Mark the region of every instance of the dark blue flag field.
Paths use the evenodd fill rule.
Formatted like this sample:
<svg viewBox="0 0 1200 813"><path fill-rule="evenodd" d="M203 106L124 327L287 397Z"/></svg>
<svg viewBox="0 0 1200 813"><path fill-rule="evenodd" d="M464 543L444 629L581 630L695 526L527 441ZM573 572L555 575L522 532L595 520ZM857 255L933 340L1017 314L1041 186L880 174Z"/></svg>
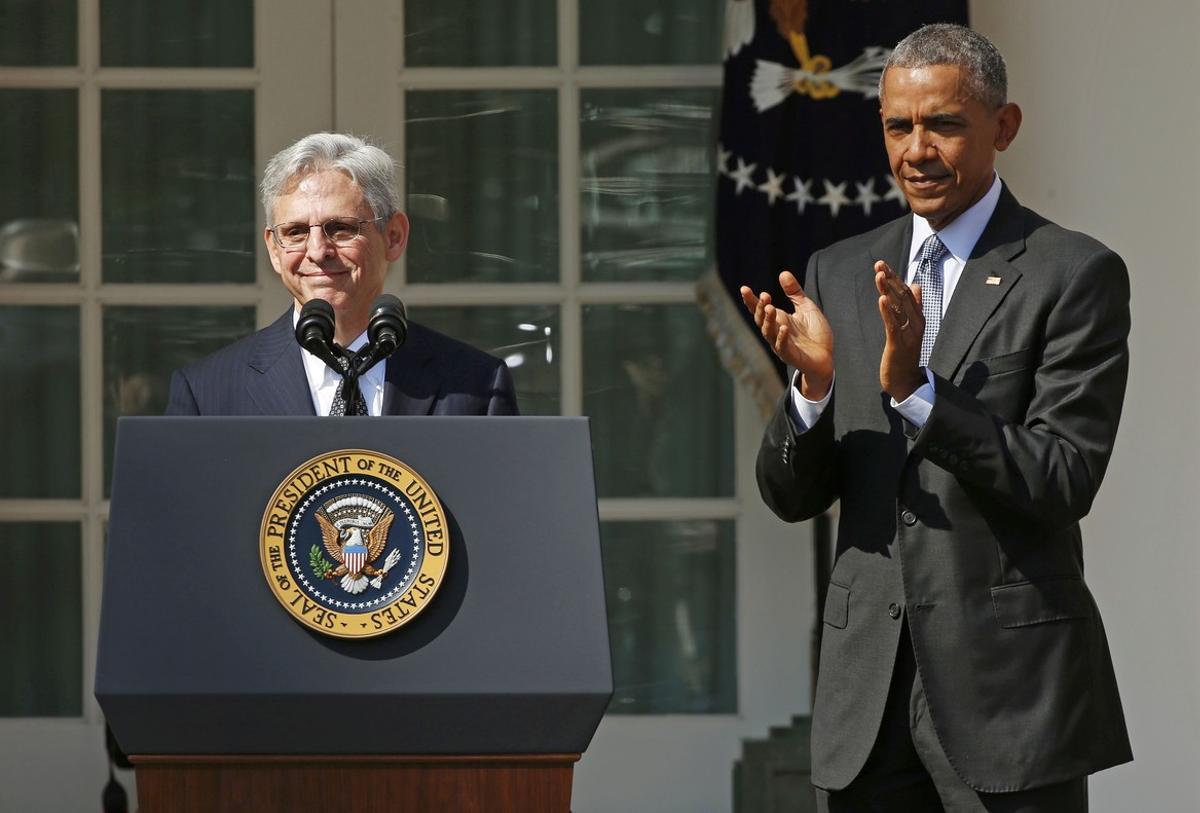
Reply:
<svg viewBox="0 0 1200 813"><path fill-rule="evenodd" d="M717 269L699 283L699 296L726 365L750 389L766 415L782 389L782 369L757 334L737 292L740 285L778 293L778 272L789 268L802 281L809 254L840 239L857 234L904 214L907 207L890 173L882 141L877 90L878 77L892 46L923 23L967 21L965 0L727 0L724 83L717 165Z"/></svg>

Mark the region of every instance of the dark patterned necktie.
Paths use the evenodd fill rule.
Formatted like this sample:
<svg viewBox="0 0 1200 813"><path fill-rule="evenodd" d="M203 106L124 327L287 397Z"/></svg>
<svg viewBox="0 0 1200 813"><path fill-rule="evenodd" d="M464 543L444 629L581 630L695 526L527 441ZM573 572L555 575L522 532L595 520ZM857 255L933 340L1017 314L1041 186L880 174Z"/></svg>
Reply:
<svg viewBox="0 0 1200 813"><path fill-rule="evenodd" d="M344 393L348 381L347 374L350 369L350 360L339 354L337 358L342 370L342 379L337 388L330 410L330 416L364 416L369 415L364 395L355 378L353 388L353 397L348 409Z"/></svg>
<svg viewBox="0 0 1200 813"><path fill-rule="evenodd" d="M919 363L922 368L928 366L939 329L942 316L943 288L943 274L938 262L949 252L936 234L931 234L922 245L914 282L921 286L922 306L925 322Z"/></svg>

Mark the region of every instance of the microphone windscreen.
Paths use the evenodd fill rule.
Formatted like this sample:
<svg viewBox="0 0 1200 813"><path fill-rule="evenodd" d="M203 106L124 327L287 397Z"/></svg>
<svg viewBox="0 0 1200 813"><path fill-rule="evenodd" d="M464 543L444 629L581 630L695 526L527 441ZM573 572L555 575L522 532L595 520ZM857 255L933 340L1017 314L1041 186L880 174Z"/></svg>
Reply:
<svg viewBox="0 0 1200 813"><path fill-rule="evenodd" d="M301 318L307 315L314 315L319 314L325 316L332 322L334 318L334 311L332 305L328 302L319 298L314 298L305 303L301 310Z"/></svg>
<svg viewBox="0 0 1200 813"><path fill-rule="evenodd" d="M315 298L305 303L302 307L296 326L296 338L301 345L307 348L314 342L322 342L326 344L333 341L334 329L334 311L331 305L323 299Z"/></svg>
<svg viewBox="0 0 1200 813"><path fill-rule="evenodd" d="M393 350L404 342L407 334L407 320L405 308L400 299L390 294L382 294L374 300L371 310L371 317L368 326L368 338L370 342L376 343L383 339L394 343Z"/></svg>

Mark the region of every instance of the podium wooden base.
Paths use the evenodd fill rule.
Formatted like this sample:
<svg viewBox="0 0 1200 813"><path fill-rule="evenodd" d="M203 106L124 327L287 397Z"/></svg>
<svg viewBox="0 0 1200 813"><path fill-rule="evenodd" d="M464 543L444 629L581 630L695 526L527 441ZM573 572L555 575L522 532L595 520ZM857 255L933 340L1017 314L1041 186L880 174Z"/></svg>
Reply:
<svg viewBox="0 0 1200 813"><path fill-rule="evenodd" d="M451 756L234 756L147 755L134 756L140 813L273 813L303 813L409 811L467 813L569 813L573 767L580 754L555 755Z"/></svg>

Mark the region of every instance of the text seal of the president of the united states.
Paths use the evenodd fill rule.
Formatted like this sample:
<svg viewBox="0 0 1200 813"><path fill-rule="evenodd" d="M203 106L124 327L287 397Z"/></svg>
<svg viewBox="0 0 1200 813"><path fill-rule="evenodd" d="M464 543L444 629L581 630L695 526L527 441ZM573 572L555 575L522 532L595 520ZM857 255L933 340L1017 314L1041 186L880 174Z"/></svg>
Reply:
<svg viewBox="0 0 1200 813"><path fill-rule="evenodd" d="M395 458L369 450L349 449L329 452L309 459L289 474L274 492L265 511L260 532L260 556L266 580L283 607L301 623L321 633L342 638L372 637L392 632L413 619L430 602L445 578L451 540L444 510L432 488L412 469Z"/></svg>

